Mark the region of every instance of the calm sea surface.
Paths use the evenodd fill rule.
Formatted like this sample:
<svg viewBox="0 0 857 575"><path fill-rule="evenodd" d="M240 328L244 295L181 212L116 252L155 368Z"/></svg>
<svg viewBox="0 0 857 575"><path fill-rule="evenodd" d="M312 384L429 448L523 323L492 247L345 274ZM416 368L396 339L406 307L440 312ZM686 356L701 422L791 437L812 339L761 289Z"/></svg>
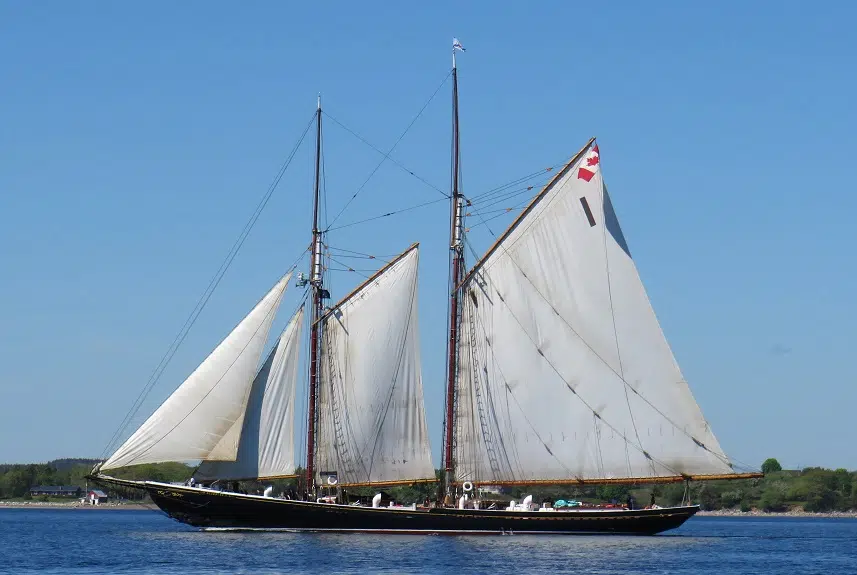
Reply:
<svg viewBox="0 0 857 575"><path fill-rule="evenodd" d="M188 528L155 511L93 510L89 511L0 509L0 573L81 574L129 573L134 574L287 573L488 573L492 575L520 575L528 573L634 574L645 573L693 574L794 574L857 575L857 519L739 518L694 518L678 530L652 537L556 536L388 536L269 533L205 533Z"/></svg>

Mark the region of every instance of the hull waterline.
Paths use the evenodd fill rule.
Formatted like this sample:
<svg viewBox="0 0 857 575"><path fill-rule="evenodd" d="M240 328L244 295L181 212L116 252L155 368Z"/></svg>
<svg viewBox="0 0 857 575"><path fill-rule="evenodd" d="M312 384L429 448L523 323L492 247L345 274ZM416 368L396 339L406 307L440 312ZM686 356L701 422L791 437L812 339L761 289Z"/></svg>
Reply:
<svg viewBox="0 0 857 575"><path fill-rule="evenodd" d="M130 482L120 480L122 485L147 491L157 506L172 518L195 527L214 530L267 530L436 534L616 534L651 535L679 527L699 510L698 506L635 510L601 510L530 512L504 510L380 508L298 501L151 482Z"/></svg>

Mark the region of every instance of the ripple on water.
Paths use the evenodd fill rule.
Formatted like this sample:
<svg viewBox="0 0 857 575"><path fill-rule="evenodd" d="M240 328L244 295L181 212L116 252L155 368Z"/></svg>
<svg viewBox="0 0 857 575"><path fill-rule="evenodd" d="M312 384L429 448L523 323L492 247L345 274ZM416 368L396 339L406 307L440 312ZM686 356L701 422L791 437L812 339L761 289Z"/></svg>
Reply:
<svg viewBox="0 0 857 575"><path fill-rule="evenodd" d="M279 532L201 532L175 522L156 512L107 510L103 511L0 510L0 573L34 573L96 575L110 573L145 574L226 573L247 574L352 573L487 573L493 575L520 575L540 573L620 574L628 575L653 573L707 575L811 573L838 574L857 573L857 519L696 517L677 530L656 537L552 536L403 536L347 534L314 534Z"/></svg>

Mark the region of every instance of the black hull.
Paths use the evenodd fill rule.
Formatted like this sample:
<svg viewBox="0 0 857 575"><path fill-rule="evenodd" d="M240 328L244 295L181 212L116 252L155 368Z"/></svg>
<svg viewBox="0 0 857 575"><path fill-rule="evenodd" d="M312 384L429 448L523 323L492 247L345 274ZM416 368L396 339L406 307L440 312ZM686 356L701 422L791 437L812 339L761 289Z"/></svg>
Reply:
<svg viewBox="0 0 857 575"><path fill-rule="evenodd" d="M171 517L183 523L206 529L225 529L238 530L271 529L302 531L452 534L619 534L651 535L679 527L699 510L698 506L635 510L605 510L534 512L487 510L377 508L295 501L149 482L123 482L125 486L145 489L157 505Z"/></svg>

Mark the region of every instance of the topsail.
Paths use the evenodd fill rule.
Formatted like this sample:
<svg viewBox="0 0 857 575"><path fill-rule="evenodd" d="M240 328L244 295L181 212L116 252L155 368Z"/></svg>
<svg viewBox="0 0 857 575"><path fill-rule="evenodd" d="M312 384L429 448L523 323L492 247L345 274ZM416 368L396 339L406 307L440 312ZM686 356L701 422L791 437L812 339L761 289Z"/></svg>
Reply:
<svg viewBox="0 0 857 575"><path fill-rule="evenodd" d="M241 427L250 390L270 328L291 276L290 272L281 279L251 311L179 387L103 465L102 470L146 463L197 460L234 460L237 453Z"/></svg>
<svg viewBox="0 0 857 575"><path fill-rule="evenodd" d="M590 143L551 182L464 281L459 346L456 464L456 480L501 483L661 477L731 473L731 466L698 407L663 334L632 259L602 179L598 147Z"/></svg>

